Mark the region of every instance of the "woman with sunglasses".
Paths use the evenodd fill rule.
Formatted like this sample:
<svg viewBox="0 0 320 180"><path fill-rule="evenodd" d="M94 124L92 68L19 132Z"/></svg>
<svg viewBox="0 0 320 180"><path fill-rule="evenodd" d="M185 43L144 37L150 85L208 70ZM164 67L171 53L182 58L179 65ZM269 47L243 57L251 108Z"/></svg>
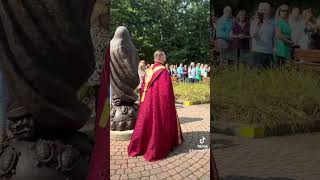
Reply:
<svg viewBox="0 0 320 180"><path fill-rule="evenodd" d="M275 44L276 52L277 66L283 67L284 66L286 61L290 59L290 48L294 46L294 42L291 40L291 36L292 30L290 26L288 21L289 17L289 6L285 4L282 4L278 9L276 13L276 17L277 21L276 26L276 39Z"/></svg>

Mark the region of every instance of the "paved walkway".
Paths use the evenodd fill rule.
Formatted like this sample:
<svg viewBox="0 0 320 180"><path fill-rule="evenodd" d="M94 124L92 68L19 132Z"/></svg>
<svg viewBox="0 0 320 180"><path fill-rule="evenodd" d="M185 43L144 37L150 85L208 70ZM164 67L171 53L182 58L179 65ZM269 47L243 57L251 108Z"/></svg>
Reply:
<svg viewBox="0 0 320 180"><path fill-rule="evenodd" d="M223 180L320 180L320 142L320 133L314 134L276 137L272 137L260 139L248 139L217 134L212 135L211 142L214 146L213 150L220 177Z"/></svg>
<svg viewBox="0 0 320 180"><path fill-rule="evenodd" d="M111 166L111 180L122 179L143 179L141 180L173 179L209 179L209 170L210 166L209 161L209 149L202 149L197 146L200 145L209 146L209 122L210 124L209 104L204 105L198 105L186 107L177 104L177 108L185 141L171 153L167 159L160 161L151 163L144 160L142 156L131 158L127 156L127 148L130 141L111 141L111 154L110 152L111 160L110 162ZM202 137L206 138L203 144L199 142Z"/></svg>

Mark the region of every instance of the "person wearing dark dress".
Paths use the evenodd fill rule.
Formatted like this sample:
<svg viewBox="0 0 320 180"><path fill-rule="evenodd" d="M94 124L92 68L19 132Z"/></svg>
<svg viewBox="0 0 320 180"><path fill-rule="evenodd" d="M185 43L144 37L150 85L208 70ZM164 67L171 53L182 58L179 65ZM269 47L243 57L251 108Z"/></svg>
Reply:
<svg viewBox="0 0 320 180"><path fill-rule="evenodd" d="M248 22L248 18L247 14L245 10L240 10L238 14L235 22L233 26L232 33L232 48L234 49L237 61L242 61L246 60L250 50L250 23Z"/></svg>
<svg viewBox="0 0 320 180"><path fill-rule="evenodd" d="M188 66L186 65L184 65L183 72L183 81L186 83L188 79Z"/></svg>

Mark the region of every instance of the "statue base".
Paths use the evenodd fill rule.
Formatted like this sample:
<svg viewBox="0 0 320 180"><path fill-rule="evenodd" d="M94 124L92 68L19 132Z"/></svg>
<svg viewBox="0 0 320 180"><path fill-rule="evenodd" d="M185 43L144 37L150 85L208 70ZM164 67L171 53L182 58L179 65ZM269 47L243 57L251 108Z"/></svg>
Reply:
<svg viewBox="0 0 320 180"><path fill-rule="evenodd" d="M135 125L135 120L136 122L138 112L139 110L139 106L136 104L135 103L123 105L119 103L120 104L114 104L111 106L110 117L111 131L124 131L133 130Z"/></svg>
<svg viewBox="0 0 320 180"><path fill-rule="evenodd" d="M110 134L110 140L115 141L128 141L130 140L133 133L133 130L128 130L126 131L111 131Z"/></svg>
<svg viewBox="0 0 320 180"><path fill-rule="evenodd" d="M88 136L79 132L77 132L67 137L53 138L37 138L36 140L24 141L25 140L12 139L0 144L0 160L1 164L0 169L0 179L13 180L21 180L25 179L36 180L71 180L75 179L80 180L86 180L87 178L93 142Z"/></svg>

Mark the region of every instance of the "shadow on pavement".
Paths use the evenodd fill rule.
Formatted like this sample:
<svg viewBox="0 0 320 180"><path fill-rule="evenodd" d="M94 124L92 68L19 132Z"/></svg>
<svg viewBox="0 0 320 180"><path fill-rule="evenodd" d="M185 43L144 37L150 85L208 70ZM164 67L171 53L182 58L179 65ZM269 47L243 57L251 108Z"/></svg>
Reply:
<svg viewBox="0 0 320 180"><path fill-rule="evenodd" d="M234 141L223 139L211 139L211 147L213 150L218 149L225 149L236 146L237 146L241 145L239 144L234 143Z"/></svg>
<svg viewBox="0 0 320 180"><path fill-rule="evenodd" d="M176 104L176 109L180 109L184 108L184 106L180 104Z"/></svg>
<svg viewBox="0 0 320 180"><path fill-rule="evenodd" d="M210 133L207 131L193 131L195 132L191 132L183 133L184 142L180 145L175 148L174 149L169 155L168 157L170 157L181 154L185 153L189 153L193 151L202 151L210 148ZM202 140L202 142L199 141Z"/></svg>
<svg viewBox="0 0 320 180"><path fill-rule="evenodd" d="M220 180L296 180L294 179L283 177L276 177L260 178L253 177L241 176L228 176L220 178Z"/></svg>
<svg viewBox="0 0 320 180"><path fill-rule="evenodd" d="M202 119L204 118L195 118L183 117L178 118L180 119L180 123L183 124L195 122L204 120ZM209 130L209 127L208 128Z"/></svg>

